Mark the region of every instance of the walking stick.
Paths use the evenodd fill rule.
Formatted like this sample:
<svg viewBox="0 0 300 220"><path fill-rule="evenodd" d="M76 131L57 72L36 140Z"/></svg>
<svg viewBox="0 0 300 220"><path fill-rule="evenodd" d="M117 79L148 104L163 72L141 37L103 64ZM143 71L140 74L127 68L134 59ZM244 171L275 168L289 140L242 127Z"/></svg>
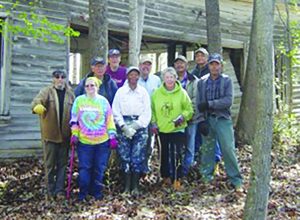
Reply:
<svg viewBox="0 0 300 220"><path fill-rule="evenodd" d="M44 165L45 179L46 193L45 195L46 203L47 205L49 200L49 196L48 193L49 195L48 189L49 191L48 184L48 170L46 161L47 157L46 154L46 150L45 141L43 140L42 129L41 116L39 116L40 127L41 135L41 143L43 154L43 158L44 162L43 167Z"/></svg>
<svg viewBox="0 0 300 220"><path fill-rule="evenodd" d="M70 197L71 186L72 176L73 165L75 150L74 150L75 148L73 144L71 147L72 150L71 151L70 163L69 168L68 181L67 190L67 194L66 196L68 201Z"/></svg>

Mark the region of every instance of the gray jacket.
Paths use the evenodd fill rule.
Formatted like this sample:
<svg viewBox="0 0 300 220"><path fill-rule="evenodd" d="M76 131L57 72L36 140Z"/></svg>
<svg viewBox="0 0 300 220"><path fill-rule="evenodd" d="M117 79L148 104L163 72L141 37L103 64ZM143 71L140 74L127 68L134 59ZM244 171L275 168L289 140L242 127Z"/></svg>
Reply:
<svg viewBox="0 0 300 220"><path fill-rule="evenodd" d="M200 112L200 121L204 121L208 115L213 115L219 118L222 118L231 119L231 114L230 109L232 105L233 99L233 87L232 82L229 76L224 74L220 74L220 97L216 99L208 101L206 92L207 90L207 83L210 76L211 75L207 74L200 79L198 83L198 93L196 105L198 106L199 104L204 102L208 102L209 110L205 112Z"/></svg>
<svg viewBox="0 0 300 220"><path fill-rule="evenodd" d="M192 119L188 122L191 123L196 123L200 122L200 116L199 111L196 104L197 99L197 95L198 91L197 87L199 79L196 76L189 73L187 73L188 75L188 81L186 86L186 90L192 102L192 104L194 112Z"/></svg>

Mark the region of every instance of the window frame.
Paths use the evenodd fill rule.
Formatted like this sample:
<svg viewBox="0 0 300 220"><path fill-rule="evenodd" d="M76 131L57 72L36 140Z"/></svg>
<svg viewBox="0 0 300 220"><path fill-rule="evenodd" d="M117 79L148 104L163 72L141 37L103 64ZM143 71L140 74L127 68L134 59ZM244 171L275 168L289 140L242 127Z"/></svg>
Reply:
<svg viewBox="0 0 300 220"><path fill-rule="evenodd" d="M1 42L0 41L1 45L0 51L1 55L0 60L1 67L0 74L0 121L7 121L11 119L10 110L10 89L11 67L11 35L8 30L8 25L11 25L11 19L4 13L0 13L0 18L6 20L6 22L3 28L1 35L2 35Z"/></svg>

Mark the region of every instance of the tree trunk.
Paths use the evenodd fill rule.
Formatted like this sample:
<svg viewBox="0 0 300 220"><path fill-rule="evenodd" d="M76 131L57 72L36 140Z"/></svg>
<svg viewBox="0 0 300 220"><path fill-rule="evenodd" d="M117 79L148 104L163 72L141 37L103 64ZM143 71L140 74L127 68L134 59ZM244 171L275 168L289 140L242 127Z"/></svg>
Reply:
<svg viewBox="0 0 300 220"><path fill-rule="evenodd" d="M253 147L250 181L250 187L248 191L245 207L244 215L244 219L249 220L255 219L257 220L266 219L267 213L267 208L269 192L270 170L270 158L272 142L273 124L273 87L274 69L273 38L274 0L264 0L266 1L254 0L253 15L249 52L246 75L245 88L242 98L242 103L238 127L240 133L248 137L248 141Z"/></svg>
<svg viewBox="0 0 300 220"><path fill-rule="evenodd" d="M129 0L129 62L128 60L129 65L137 66L138 64L139 57L142 38L143 27L144 19L145 5L145 1L143 0Z"/></svg>
<svg viewBox="0 0 300 220"><path fill-rule="evenodd" d="M88 34L89 40L89 45L90 53L91 57L97 56L101 56L102 57L106 60L107 56L108 46L108 23L107 4L108 6L107 0L89 0L89 36Z"/></svg>
<svg viewBox="0 0 300 220"><path fill-rule="evenodd" d="M220 25L220 15L219 4L219 0L205 0L206 13L207 33L207 37L208 49L209 53L218 53L222 54L221 36Z"/></svg>

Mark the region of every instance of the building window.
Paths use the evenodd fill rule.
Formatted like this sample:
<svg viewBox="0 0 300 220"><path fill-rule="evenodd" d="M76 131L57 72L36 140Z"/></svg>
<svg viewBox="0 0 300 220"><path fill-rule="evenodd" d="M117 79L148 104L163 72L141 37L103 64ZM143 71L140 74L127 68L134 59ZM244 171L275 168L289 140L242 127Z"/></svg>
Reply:
<svg viewBox="0 0 300 220"><path fill-rule="evenodd" d="M71 51L69 58L69 80L72 85L76 85L79 84L80 80L81 66L81 54L79 53L72 53Z"/></svg>
<svg viewBox="0 0 300 220"><path fill-rule="evenodd" d="M10 75L11 69L10 71L9 53L10 49L9 48L9 42L10 42L9 38L10 36L7 30L7 25L5 22L3 27L2 25L2 31L0 34L0 60L1 64L0 79L0 120L9 120L10 118L10 108L9 110L10 102ZM6 18L0 17L1 20L5 19Z"/></svg>

